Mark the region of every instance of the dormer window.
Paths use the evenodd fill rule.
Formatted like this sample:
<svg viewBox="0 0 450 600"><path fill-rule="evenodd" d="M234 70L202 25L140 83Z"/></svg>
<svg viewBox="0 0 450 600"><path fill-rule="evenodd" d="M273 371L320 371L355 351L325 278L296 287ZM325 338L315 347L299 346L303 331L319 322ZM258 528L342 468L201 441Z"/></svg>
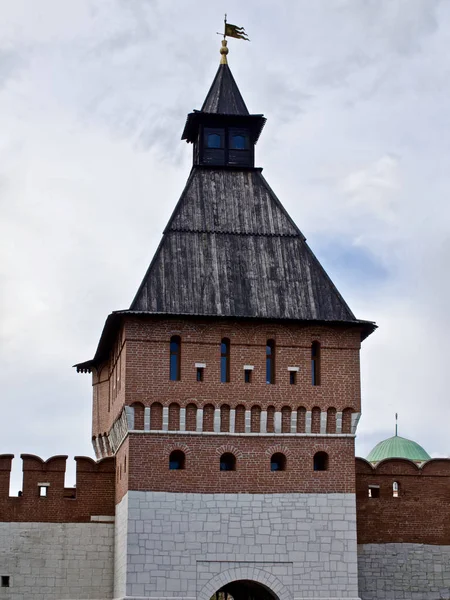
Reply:
<svg viewBox="0 0 450 600"><path fill-rule="evenodd" d="M254 144L251 142L249 129L245 127L228 126L225 122L223 127L215 127L205 126L203 130L203 143L201 146L197 145L194 152L197 156L198 164L225 166L248 166L252 167L254 163L254 152L253 148Z"/></svg>

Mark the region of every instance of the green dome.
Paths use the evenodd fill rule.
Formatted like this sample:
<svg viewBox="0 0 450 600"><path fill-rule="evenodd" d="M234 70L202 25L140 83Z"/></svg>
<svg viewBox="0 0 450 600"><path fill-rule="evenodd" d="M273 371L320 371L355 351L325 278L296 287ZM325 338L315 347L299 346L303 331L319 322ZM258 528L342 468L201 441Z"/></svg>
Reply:
<svg viewBox="0 0 450 600"><path fill-rule="evenodd" d="M417 443L399 436L394 436L382 441L374 447L367 457L368 462L375 463L388 458L405 458L417 462L423 462L428 460L431 458L425 450Z"/></svg>

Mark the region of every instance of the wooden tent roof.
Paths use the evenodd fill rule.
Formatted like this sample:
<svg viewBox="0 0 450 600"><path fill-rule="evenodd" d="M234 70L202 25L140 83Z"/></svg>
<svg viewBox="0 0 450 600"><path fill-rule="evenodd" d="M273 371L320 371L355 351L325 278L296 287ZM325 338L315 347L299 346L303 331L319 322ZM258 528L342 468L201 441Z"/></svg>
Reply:
<svg viewBox="0 0 450 600"><path fill-rule="evenodd" d="M332 321L356 321L355 317L306 243L303 235L293 222L267 183L258 169L236 170L217 168L194 167L181 197L167 226L159 248L129 309L134 311L164 314Z"/></svg>
<svg viewBox="0 0 450 600"><path fill-rule="evenodd" d="M229 67L227 64L221 64L219 67L210 89L201 108L201 112L231 115L250 115Z"/></svg>
<svg viewBox="0 0 450 600"><path fill-rule="evenodd" d="M261 174L262 169L194 166L182 195L164 232L163 237L129 310L113 312L107 319L94 359L74 366L81 371L88 370L107 356L113 338L124 317L131 314L145 318L154 315L214 318L231 318L305 321L359 327L363 338L370 334L376 327L373 323L356 318L306 243L305 239ZM257 126L256 141L266 119L261 115L250 115L228 66L221 64L201 110L189 115L182 138L193 142L202 116L221 115L245 120L249 128Z"/></svg>

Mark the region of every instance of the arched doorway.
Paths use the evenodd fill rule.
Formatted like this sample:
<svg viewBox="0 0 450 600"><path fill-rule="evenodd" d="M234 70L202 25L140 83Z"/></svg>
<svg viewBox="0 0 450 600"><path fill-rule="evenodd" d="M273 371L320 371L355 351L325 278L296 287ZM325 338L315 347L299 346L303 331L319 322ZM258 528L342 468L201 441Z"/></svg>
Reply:
<svg viewBox="0 0 450 600"><path fill-rule="evenodd" d="M254 581L248 580L237 580L226 584L222 587L212 596L210 600L279 600L275 594L265 586Z"/></svg>

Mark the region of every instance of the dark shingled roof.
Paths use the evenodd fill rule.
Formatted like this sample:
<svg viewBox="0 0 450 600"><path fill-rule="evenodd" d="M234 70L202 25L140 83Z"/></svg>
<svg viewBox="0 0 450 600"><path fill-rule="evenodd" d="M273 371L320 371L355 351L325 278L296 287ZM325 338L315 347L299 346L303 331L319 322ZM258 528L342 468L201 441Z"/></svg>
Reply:
<svg viewBox="0 0 450 600"><path fill-rule="evenodd" d="M289 216L263 177L260 169L194 166L182 195L166 228L159 246L129 310L115 312L108 316L94 359L75 365L79 371L87 371L106 357L122 321L128 314L148 319L154 316L187 316L209 318L228 318L290 320L359 327L363 339L377 327L371 322L357 320L308 246L303 235ZM207 119L227 119L244 124L252 133L252 143L256 143L265 121L263 115L250 115L228 66L221 64L201 110L189 114L182 137L191 143L196 141L200 125Z"/></svg>
<svg viewBox="0 0 450 600"><path fill-rule="evenodd" d="M165 231L160 245L132 304L130 310L162 314L192 315L355 322L355 317L307 245L303 236L257 169L239 170L195 167Z"/></svg>
<svg viewBox="0 0 450 600"><path fill-rule="evenodd" d="M201 109L201 112L232 115L250 115L231 72L227 64L221 64L219 67L213 82Z"/></svg>

